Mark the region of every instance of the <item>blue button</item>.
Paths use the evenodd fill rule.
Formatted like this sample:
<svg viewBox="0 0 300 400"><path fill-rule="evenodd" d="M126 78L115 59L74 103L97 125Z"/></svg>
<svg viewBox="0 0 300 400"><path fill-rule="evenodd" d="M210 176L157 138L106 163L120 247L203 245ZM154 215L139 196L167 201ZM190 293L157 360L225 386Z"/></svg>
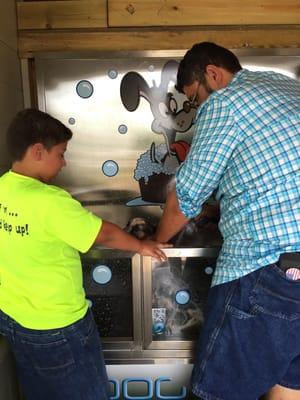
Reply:
<svg viewBox="0 0 300 400"><path fill-rule="evenodd" d="M104 265L100 265L96 267L95 267L92 274L94 281L100 284L104 284L108 283L111 279L112 277L112 273L110 268Z"/></svg>
<svg viewBox="0 0 300 400"><path fill-rule="evenodd" d="M186 290L179 290L176 294L175 299L177 303L181 305L185 305L185 304L189 303L190 299L190 293Z"/></svg>

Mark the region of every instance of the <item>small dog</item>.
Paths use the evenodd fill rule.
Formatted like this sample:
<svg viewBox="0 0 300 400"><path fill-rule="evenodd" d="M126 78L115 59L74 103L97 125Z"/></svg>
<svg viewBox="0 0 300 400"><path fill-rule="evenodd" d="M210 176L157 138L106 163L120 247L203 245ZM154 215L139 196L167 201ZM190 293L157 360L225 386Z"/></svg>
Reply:
<svg viewBox="0 0 300 400"><path fill-rule="evenodd" d="M125 228L125 231L139 239L147 239L152 238L150 237L154 235L156 228L156 227L148 221L146 219L138 217L133 217L135 218L130 219L127 224Z"/></svg>

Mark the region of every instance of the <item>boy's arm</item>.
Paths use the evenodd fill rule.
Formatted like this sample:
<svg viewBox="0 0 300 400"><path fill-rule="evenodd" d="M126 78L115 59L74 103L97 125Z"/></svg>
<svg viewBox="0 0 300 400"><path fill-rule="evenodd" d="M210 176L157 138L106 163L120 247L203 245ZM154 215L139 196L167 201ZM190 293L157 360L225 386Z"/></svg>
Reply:
<svg viewBox="0 0 300 400"><path fill-rule="evenodd" d="M130 251L138 253L145 256L151 256L155 258L160 260L165 261L167 258L165 254L161 249L163 247L171 247L167 245L148 240L139 240L133 236L124 231L118 226L112 223L103 220L101 227L95 240L94 244L99 244L106 247L120 249L118 250Z"/></svg>

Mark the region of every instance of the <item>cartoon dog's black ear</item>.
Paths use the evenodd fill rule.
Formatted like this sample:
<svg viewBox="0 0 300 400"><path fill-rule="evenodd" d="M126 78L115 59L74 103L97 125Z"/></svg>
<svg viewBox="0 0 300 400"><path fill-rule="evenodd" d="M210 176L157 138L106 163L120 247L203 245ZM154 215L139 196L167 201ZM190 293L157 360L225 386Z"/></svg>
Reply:
<svg viewBox="0 0 300 400"><path fill-rule="evenodd" d="M135 72L131 71L124 75L121 82L120 89L120 94L122 102L125 108L129 111L135 111L139 104L141 96L145 98L149 101L150 91L148 84L141 75Z"/></svg>
<svg viewBox="0 0 300 400"><path fill-rule="evenodd" d="M170 60L163 66L161 76L161 82L160 87L163 91L168 92L168 85L170 81L176 82L179 63L179 62L174 60Z"/></svg>

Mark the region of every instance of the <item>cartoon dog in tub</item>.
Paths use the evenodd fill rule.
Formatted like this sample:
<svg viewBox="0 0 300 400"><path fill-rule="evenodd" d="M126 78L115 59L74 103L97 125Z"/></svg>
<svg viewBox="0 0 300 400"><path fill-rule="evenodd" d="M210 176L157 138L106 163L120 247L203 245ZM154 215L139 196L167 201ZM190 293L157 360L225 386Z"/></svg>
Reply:
<svg viewBox="0 0 300 400"><path fill-rule="evenodd" d="M189 143L183 140L176 141L176 134L186 132L190 129L193 124L196 114L196 108L188 101L184 101L181 109L178 109L178 105L173 93L168 92L168 86L171 81L175 82L179 63L174 60L170 60L163 66L161 74L161 82L157 87L154 81L151 87L140 74L134 71L131 71L125 74L121 81L120 90L121 99L124 106L128 111L133 112L139 107L141 97L145 99L149 102L151 111L154 118L150 129L156 134L163 135L165 142L157 146L153 142L148 150L140 156L137 162L136 168L134 172L134 177L139 183L143 205L156 203L160 204L165 202L168 189L176 170L180 164L185 159L190 147ZM137 205L135 203L126 205Z"/></svg>

